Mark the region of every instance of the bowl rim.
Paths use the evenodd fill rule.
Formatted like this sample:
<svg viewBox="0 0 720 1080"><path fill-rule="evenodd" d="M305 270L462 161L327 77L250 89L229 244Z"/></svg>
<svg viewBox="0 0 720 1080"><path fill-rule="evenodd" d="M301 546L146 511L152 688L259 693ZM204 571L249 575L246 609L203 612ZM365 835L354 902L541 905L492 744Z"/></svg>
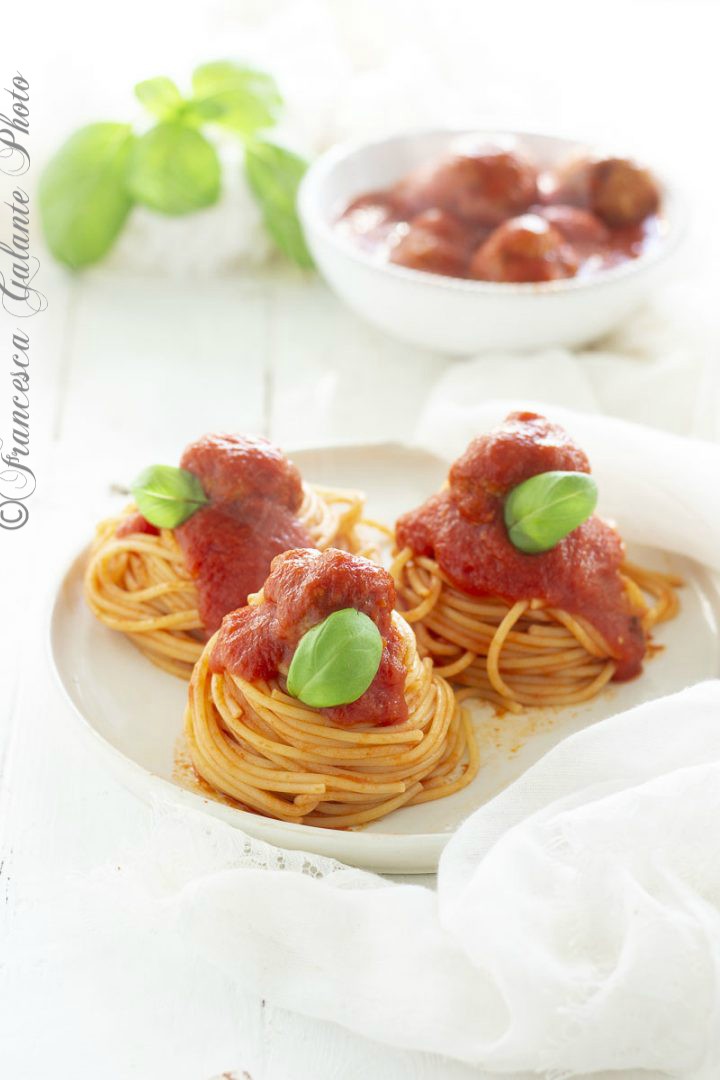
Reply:
<svg viewBox="0 0 720 1080"><path fill-rule="evenodd" d="M397 280L461 293L499 297L514 294L525 296L561 294L596 289L639 274L662 262L678 247L686 229L686 211L675 187L663 172L647 165L662 188L663 208L670 208L665 217L666 231L652 249L635 258L591 275L540 282L491 282L452 277L400 266L394 263L378 261L335 228L335 222L321 212L317 204L317 194L340 164L381 147L432 136L506 138L540 140L566 144L568 148L596 152L601 148L582 139L536 130L458 126L410 128L369 140L352 139L341 142L323 153L311 164L301 182L297 199L298 210L304 229L309 233L319 233L322 239L351 261ZM603 148L603 153L610 157L610 151ZM616 152L611 156L622 156Z"/></svg>

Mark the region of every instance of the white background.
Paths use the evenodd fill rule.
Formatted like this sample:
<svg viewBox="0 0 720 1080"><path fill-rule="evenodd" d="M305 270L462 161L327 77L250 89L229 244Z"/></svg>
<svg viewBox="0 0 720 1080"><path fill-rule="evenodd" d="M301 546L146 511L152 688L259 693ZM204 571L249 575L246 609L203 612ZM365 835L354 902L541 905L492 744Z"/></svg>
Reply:
<svg viewBox="0 0 720 1080"><path fill-rule="evenodd" d="M627 0L623 3L489 3L452 0L357 0L340 3L154 3L129 0L121 5L37 3L4 11L0 44L0 85L19 69L31 83L33 182L48 154L68 132L88 120L136 118L131 89L137 79L167 72L183 82L196 62L225 56L252 57L279 74L289 104L288 133L298 146L313 153L346 134L368 134L409 124L445 122L549 130L629 148L677 178L690 202L694 224L679 286L686 323L659 357L632 357L632 333L626 338L627 366L588 360L597 397L608 409L677 429L719 435L717 408L702 389L717 371L715 269L720 251L717 116L718 3L695 0ZM39 482L26 529L0 536L2 603L2 797L0 803L0 903L8 929L30 909L51 903L56 884L117 856L152 828L151 812L114 784L79 741L46 673L43 622L54 575L112 500L108 483L126 480L150 459L173 461L184 443L204 429L262 429L284 445L410 436L425 399L453 361L392 344L345 312L321 284L276 264L219 278L138 272L130 251L111 266L71 279L42 255L41 283L51 307L33 321L33 459ZM351 1077L470 1077L473 1071L381 1047L242 996L214 972L199 971L196 1000L179 999L169 984L163 1015L142 1016L143 987L168 978L162 968L137 972L137 1002L116 1001L112 971L105 986L85 985L81 971L70 970L62 994L36 970L12 986L13 1008L0 1013L0 1057L3 1074L18 1080L39 1076L203 1080L226 1069L247 1070L255 1080ZM8 319L0 312L0 373L7 367ZM7 432L7 397L0 374L0 438ZM503 365L488 366L488 386L496 389ZM695 330L705 343L701 356L688 345ZM139 231L137 243L157 243L158 234Z"/></svg>

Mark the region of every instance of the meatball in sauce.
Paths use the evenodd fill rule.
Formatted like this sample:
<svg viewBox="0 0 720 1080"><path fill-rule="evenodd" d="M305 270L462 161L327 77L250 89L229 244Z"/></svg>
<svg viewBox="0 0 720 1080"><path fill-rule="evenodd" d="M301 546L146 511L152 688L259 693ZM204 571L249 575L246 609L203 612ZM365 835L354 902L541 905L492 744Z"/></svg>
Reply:
<svg viewBox="0 0 720 1080"><path fill-rule="evenodd" d="M657 243L662 233L660 188L650 173L631 159L576 157L551 169L541 167L522 154L497 146L467 147L416 168L385 191L370 192L355 199L340 216L336 228L374 259L417 271L451 277L506 283L532 283L587 276L637 258Z"/></svg>
<svg viewBox="0 0 720 1080"><path fill-rule="evenodd" d="M447 156L410 174L399 182L393 190L396 203L412 213L438 208L455 215L466 223L478 226L493 227L500 224L508 218L524 212L538 199L537 170L519 154L490 148L473 153L463 153Z"/></svg>
<svg viewBox="0 0 720 1080"><path fill-rule="evenodd" d="M464 277L472 242L460 219L440 209L431 209L420 213L398 229L396 241L391 247L389 258L392 263L413 269L456 277Z"/></svg>
<svg viewBox="0 0 720 1080"><path fill-rule="evenodd" d="M560 232L542 217L536 214L527 214L509 220L500 225L474 254L470 264L470 276L479 280L514 283L547 281L576 276L578 268L578 260L572 248Z"/></svg>

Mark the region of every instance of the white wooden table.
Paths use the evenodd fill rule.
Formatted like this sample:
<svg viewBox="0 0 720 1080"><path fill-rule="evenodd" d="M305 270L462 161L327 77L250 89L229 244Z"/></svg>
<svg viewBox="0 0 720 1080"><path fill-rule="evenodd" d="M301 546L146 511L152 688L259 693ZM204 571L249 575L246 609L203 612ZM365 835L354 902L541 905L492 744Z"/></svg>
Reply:
<svg viewBox="0 0 720 1080"><path fill-rule="evenodd" d="M2 537L3 685L6 714L0 819L0 905L9 931L18 913L51 897L56 884L112 858L149 828L152 811L111 778L81 740L47 669L45 623L52 584L72 550L84 542L111 501L110 482L128 480L149 460L174 461L185 442L208 429L262 431L286 446L408 436L424 396L449 361L397 347L353 319L319 283L279 269L248 280L196 283L126 279L99 273L71 282L47 263L43 270L51 308L34 323L34 450L38 483L28 527ZM1 1075L18 1080L45 1075L84 1080L100 1075L111 1080L205 1080L226 1070L258 1080L321 1080L339 1077L467 1077L473 1071L377 1046L329 1025L283 1013L260 1001L240 996L220 979L204 979L205 1001L175 1001L169 985L166 1016L154 1018L144 1035L113 1022L112 972L107 987L75 987L83 973L68 972L67 1000L49 999L36 971L13 985L13 1014L0 1017ZM18 664L20 638L26 641L23 662ZM385 390L379 394L376 376L382 370Z"/></svg>

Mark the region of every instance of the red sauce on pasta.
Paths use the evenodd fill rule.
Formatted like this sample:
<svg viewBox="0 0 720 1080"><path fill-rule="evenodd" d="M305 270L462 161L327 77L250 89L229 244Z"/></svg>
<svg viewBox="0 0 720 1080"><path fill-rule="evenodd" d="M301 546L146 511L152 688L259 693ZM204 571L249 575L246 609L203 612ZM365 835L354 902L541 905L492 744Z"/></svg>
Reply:
<svg viewBox="0 0 720 1080"><path fill-rule="evenodd" d="M118 539L134 534L144 534L154 536L160 535L160 530L149 522L139 513L134 513L123 519L123 520L114 533Z"/></svg>
<svg viewBox="0 0 720 1080"><path fill-rule="evenodd" d="M245 604L249 594L261 588L274 557L289 548L313 546L311 537L297 516L303 500L302 480L298 469L269 441L261 437L237 435L208 435L189 445L181 458L180 466L198 477L210 502L173 531L199 593L199 611L208 636L218 629L224 615ZM138 514L122 527L138 532L157 531Z"/></svg>
<svg viewBox="0 0 720 1080"><path fill-rule="evenodd" d="M455 587L473 596L498 597L510 602L538 598L548 605L583 617L602 634L617 664L615 680L627 680L640 672L646 644L640 621L629 602L619 571L624 555L624 544L615 529L594 515L548 552L532 555L521 553L509 540L503 517L504 496L516 485L538 473L553 470L590 472L588 459L561 428L532 413L512 413L497 430L474 440L450 470L448 486L416 509L402 516L396 525L398 547L410 547L415 554L434 558Z"/></svg>
<svg viewBox="0 0 720 1080"><path fill-rule="evenodd" d="M374 621L383 638L384 647L378 672L368 689L356 702L319 711L335 723L344 725L365 724L384 726L404 721L408 714L404 693L405 677L402 642L394 628L391 618L396 599L393 581L383 568L363 558L335 549L322 552L305 549L289 551L276 557L264 586L262 603L241 608L224 617L211 659L211 670L236 674L250 681L268 680L286 675L297 645L303 635L333 612L351 607L363 612Z"/></svg>

